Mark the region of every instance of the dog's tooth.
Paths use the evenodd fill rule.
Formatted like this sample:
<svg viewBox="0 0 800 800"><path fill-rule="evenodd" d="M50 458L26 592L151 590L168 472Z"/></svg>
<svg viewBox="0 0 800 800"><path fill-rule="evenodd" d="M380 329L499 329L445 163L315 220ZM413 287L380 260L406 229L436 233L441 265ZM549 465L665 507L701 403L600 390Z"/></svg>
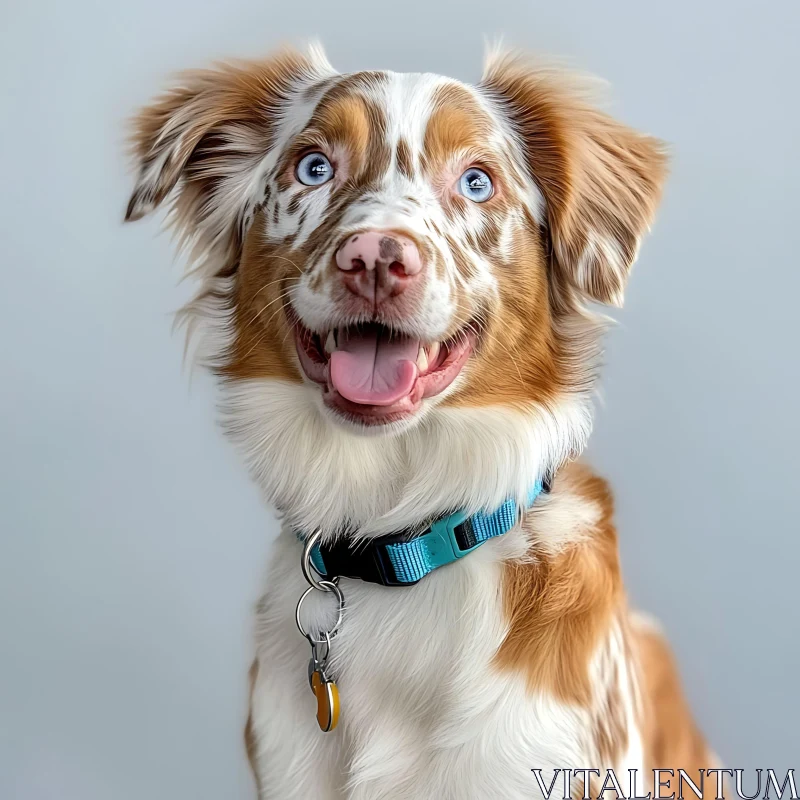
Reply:
<svg viewBox="0 0 800 800"><path fill-rule="evenodd" d="M437 341L428 347L427 357L429 363L435 362L440 350L440 343Z"/></svg>
<svg viewBox="0 0 800 800"><path fill-rule="evenodd" d="M425 373L428 369L429 364L427 355L426 354L425 347L421 346L419 350L418 356L416 362L418 368L421 373Z"/></svg>
<svg viewBox="0 0 800 800"><path fill-rule="evenodd" d="M329 354L335 352L337 348L335 336L332 329L328 334L325 343L325 351Z"/></svg>

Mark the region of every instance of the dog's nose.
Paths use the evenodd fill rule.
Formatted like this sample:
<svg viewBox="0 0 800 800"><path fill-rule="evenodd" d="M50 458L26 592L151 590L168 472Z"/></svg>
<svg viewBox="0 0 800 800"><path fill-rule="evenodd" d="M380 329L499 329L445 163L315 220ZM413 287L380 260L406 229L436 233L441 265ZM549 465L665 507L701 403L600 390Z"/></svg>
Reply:
<svg viewBox="0 0 800 800"><path fill-rule="evenodd" d="M336 262L345 284L350 291L377 304L404 291L421 278L423 265L421 255L415 242L409 237L390 231L371 230L350 235L336 252Z"/></svg>

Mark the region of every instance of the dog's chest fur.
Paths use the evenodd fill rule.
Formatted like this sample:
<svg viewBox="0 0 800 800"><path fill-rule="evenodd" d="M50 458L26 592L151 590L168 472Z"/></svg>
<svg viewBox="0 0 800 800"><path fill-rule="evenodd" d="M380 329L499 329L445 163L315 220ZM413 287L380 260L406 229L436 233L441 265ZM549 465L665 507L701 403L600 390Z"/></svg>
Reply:
<svg viewBox="0 0 800 800"><path fill-rule="evenodd" d="M548 499L525 526L487 544L459 562L432 573L414 587L388 588L342 579L347 611L341 631L333 641L330 669L340 688L342 710L339 727L329 735L319 732L315 718L316 703L307 683L308 644L294 627L294 606L306 586L300 571L300 546L292 530L284 529L276 544L268 591L259 608L257 669L252 696L252 728L258 743L255 765L266 797L365 800L396 798L476 800L537 797L540 793L531 770L538 767L547 777L554 769L598 764L598 722L612 693L623 714L628 745L620 760L600 766L641 769L632 681L620 630L612 625L591 660L594 701L590 706L563 702L548 691L529 687L526 675L499 667L496 657L510 627L503 597L503 563L526 557L534 537L546 530L562 537L578 536L592 520L592 510L565 495ZM334 619L334 599L312 593L307 624L323 627Z"/></svg>

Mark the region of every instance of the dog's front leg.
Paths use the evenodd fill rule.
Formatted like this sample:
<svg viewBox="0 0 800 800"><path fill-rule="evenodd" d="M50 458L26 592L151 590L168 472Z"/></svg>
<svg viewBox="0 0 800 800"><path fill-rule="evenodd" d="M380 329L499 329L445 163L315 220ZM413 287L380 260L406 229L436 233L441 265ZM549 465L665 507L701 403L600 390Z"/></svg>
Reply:
<svg viewBox="0 0 800 800"><path fill-rule="evenodd" d="M322 733L316 719L317 702L310 689L307 669L310 653L308 642L296 629L294 619L296 601L307 586L301 577L296 538L283 534L276 542L268 583L270 589L260 603L257 618L257 656L250 673L250 712L245 733L248 754L258 788L258 800L343 800L346 796L342 787L345 781L341 757L342 729Z"/></svg>
<svg viewBox="0 0 800 800"><path fill-rule="evenodd" d="M259 800L342 800L345 796L342 790L343 776L340 761L340 730L326 734L320 732L315 715L316 702L309 691L307 680L300 686L256 660L250 673L253 679L250 712L245 733L248 755L255 776Z"/></svg>

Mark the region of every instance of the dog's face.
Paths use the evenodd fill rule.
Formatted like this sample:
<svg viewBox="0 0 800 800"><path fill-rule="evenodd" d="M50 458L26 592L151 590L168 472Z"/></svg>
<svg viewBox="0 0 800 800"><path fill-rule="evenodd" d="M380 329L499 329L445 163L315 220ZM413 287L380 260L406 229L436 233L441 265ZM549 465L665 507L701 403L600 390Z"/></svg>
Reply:
<svg viewBox="0 0 800 800"><path fill-rule="evenodd" d="M171 195L175 223L201 262L202 290L189 309L192 323L205 318L224 335L214 341L210 359L227 383L268 386L300 385L325 425L355 434L408 432L454 409L556 412L565 399L584 399L591 387L599 327L583 307L587 300L618 303L641 236L653 214L664 173L664 158L657 141L637 134L591 108L563 77L508 56L494 59L477 88L434 75L373 72L337 75L319 52L287 52L265 61L188 74L183 84L140 114L134 139L139 175L127 218L139 218Z"/></svg>
<svg viewBox="0 0 800 800"><path fill-rule="evenodd" d="M303 129L288 137L267 178L268 200L251 233L255 253L242 264L254 287L279 277L285 315L292 325L303 378L315 383L332 420L363 426L409 424L437 403L488 402L490 394L508 384L492 373L512 367L513 353L503 355L500 327L503 294L514 294L523 307L505 317L524 315L540 351L547 351L548 314L542 245L531 223L541 211L535 187L513 157L513 139L484 97L461 84L434 76L362 72L342 79L316 95L319 99ZM548 391L548 376L544 371L528 390Z"/></svg>

